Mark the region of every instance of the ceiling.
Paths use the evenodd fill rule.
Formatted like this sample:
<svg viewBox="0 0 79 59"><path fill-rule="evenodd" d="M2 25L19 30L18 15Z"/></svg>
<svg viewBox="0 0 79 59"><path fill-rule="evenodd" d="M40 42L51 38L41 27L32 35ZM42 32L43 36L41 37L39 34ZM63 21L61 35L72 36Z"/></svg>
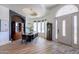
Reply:
<svg viewBox="0 0 79 59"><path fill-rule="evenodd" d="M41 17L45 15L48 10L56 5L57 4L1 4L6 7L7 7L12 10L24 16L28 16L32 18Z"/></svg>

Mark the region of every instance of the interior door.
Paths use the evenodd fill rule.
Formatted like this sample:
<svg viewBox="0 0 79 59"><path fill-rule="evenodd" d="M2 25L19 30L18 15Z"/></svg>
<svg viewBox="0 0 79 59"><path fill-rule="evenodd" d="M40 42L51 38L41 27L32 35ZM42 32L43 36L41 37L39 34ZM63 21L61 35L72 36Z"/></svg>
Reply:
<svg viewBox="0 0 79 59"><path fill-rule="evenodd" d="M71 16L68 15L68 16L59 17L57 20L58 22L58 31L57 29L58 35L58 42L60 42L68 45L72 45L72 28L71 30L72 25L71 27L72 23L71 20L72 20Z"/></svg>
<svg viewBox="0 0 79 59"><path fill-rule="evenodd" d="M52 23L47 23L47 40L52 40Z"/></svg>

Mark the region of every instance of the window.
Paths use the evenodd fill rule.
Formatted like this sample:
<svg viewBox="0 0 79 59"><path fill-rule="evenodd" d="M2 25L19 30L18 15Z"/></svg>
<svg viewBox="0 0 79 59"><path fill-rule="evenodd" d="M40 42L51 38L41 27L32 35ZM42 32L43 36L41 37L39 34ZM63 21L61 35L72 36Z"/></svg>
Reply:
<svg viewBox="0 0 79 59"><path fill-rule="evenodd" d="M46 34L47 30L47 21L45 21L44 24L44 31Z"/></svg>
<svg viewBox="0 0 79 59"><path fill-rule="evenodd" d="M41 22L38 21L36 22L34 22L33 26L33 30L36 32L41 33L45 33L46 23L45 25L46 21L39 21Z"/></svg>
<svg viewBox="0 0 79 59"><path fill-rule="evenodd" d="M66 20L63 20L62 23L62 35L65 36L66 36Z"/></svg>
<svg viewBox="0 0 79 59"><path fill-rule="evenodd" d="M56 12L56 17L57 17L69 14L76 12L78 12L78 8L74 5L66 5L64 6L58 10L57 14Z"/></svg>
<svg viewBox="0 0 79 59"><path fill-rule="evenodd" d="M18 29L18 24L17 21L15 27L16 25L16 32L18 32L19 28Z"/></svg>
<svg viewBox="0 0 79 59"><path fill-rule="evenodd" d="M42 33L44 33L45 29L44 31L45 27L45 23L44 22L40 22L42 23Z"/></svg>
<svg viewBox="0 0 79 59"><path fill-rule="evenodd" d="M74 44L77 44L77 16L74 16Z"/></svg>
<svg viewBox="0 0 79 59"><path fill-rule="evenodd" d="M42 32L41 31L41 22L38 22L38 33Z"/></svg>
<svg viewBox="0 0 79 59"><path fill-rule="evenodd" d="M57 34L58 30L57 25L57 19L55 25L56 23L56 28L55 26L56 30L56 34L55 35L57 40L58 36L58 32Z"/></svg>
<svg viewBox="0 0 79 59"><path fill-rule="evenodd" d="M37 23L35 21L33 25L34 29L33 27L35 33L36 31L37 33Z"/></svg>

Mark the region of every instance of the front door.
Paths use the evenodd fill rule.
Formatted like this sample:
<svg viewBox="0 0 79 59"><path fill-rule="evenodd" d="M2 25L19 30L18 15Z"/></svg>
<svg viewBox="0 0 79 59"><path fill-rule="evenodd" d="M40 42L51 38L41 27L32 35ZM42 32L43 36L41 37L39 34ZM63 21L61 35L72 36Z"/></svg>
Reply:
<svg viewBox="0 0 79 59"><path fill-rule="evenodd" d="M57 27L57 33L58 37L57 41L68 45L72 45L72 27L71 29L72 25L71 19L72 20L71 16L67 15L69 16L64 16L57 18L57 23L58 21L57 25L58 29Z"/></svg>

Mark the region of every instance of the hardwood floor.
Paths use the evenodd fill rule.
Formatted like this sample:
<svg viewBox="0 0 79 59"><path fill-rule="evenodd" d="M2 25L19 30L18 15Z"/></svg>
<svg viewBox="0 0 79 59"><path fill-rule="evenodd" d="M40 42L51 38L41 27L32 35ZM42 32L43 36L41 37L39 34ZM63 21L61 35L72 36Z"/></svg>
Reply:
<svg viewBox="0 0 79 59"><path fill-rule="evenodd" d="M16 41L12 43L6 44L8 45L0 46L0 54L66 54L64 53L68 54L72 54L73 53L74 54L79 53L79 50L65 45L63 44L58 43L51 41L47 41L47 40L40 37L39 37L35 39L31 42L26 44L22 44L20 40L18 41Z"/></svg>

